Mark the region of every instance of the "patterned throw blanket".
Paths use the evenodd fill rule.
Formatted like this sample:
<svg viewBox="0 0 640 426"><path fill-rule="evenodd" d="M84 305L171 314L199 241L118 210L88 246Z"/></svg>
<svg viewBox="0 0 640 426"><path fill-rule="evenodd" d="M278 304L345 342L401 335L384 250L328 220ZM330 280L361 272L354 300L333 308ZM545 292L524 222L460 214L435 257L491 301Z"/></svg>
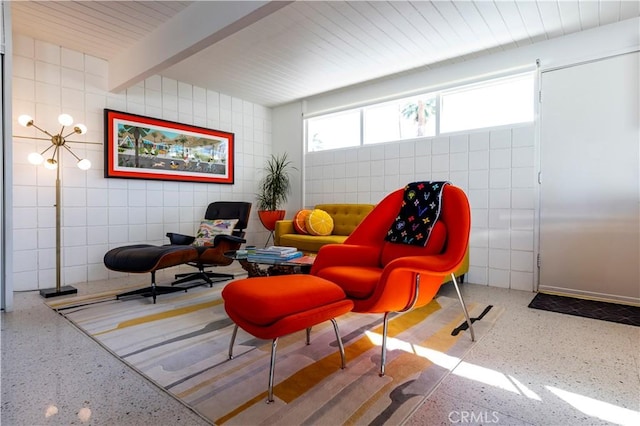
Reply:
<svg viewBox="0 0 640 426"><path fill-rule="evenodd" d="M398 243L426 247L432 228L440 216L442 190L445 185L450 183L446 181L425 181L423 182L414 182L407 185L404 189L403 201L399 213L386 236L386 240L393 243Z"/></svg>

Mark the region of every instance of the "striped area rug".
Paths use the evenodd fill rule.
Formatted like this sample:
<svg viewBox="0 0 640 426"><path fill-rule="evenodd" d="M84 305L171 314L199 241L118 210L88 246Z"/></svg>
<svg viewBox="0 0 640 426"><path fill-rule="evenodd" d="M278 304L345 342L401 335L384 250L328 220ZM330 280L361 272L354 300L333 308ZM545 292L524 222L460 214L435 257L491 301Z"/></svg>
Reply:
<svg viewBox="0 0 640 426"><path fill-rule="evenodd" d="M305 345L304 331L281 338L278 343L273 404L266 404L268 373L271 342L256 339L240 330L236 341L233 360L228 360L228 347L233 325L224 312L220 286L191 288L188 293L175 293L159 296L155 306L149 299L140 297L116 300L113 293L71 298L48 304L115 355L214 424L276 425L399 424L411 414L474 345L462 324L464 318L457 300L441 296L423 308L393 316L390 322L386 376L378 377L382 315L349 313L337 319L346 350L347 368L341 371L335 336L330 321L312 328L311 345ZM495 322L501 310L466 301L472 317L480 317L474 324L477 341L483 337Z"/></svg>

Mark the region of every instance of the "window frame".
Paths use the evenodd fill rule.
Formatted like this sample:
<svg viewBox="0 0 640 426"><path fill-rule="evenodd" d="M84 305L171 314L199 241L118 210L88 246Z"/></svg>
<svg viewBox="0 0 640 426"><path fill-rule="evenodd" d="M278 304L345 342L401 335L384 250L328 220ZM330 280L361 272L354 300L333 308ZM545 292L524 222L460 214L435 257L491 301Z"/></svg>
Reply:
<svg viewBox="0 0 640 426"><path fill-rule="evenodd" d="M377 145L388 143L395 143L415 140L435 138L439 136L473 132L480 130L519 126L534 122L536 117L535 106L536 75L534 71L525 71L476 81L472 83L448 86L439 90L416 93L408 96L405 94L382 101L366 103L353 108L336 109L330 112L314 114L303 119L304 139L306 153L327 151ZM499 85L503 82L516 80L525 78L531 78L531 85L532 101L530 106L531 110L531 120L505 123L505 124L465 128L441 132L442 104L442 97L452 93L468 91L478 87L489 87L493 85ZM415 99L417 98L435 98L435 108L433 120L435 121L435 134L373 142L365 142L365 109L393 102L401 102L406 99ZM309 138L309 121L330 115L358 111L360 140L358 144L346 145L341 147L310 151Z"/></svg>

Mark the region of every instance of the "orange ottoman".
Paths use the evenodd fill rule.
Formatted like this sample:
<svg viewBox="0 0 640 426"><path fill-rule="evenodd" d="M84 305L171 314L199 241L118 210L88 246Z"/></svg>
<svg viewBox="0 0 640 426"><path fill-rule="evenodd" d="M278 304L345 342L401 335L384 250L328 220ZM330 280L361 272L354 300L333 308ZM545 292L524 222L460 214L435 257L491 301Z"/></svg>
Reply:
<svg viewBox="0 0 640 426"><path fill-rule="evenodd" d="M267 402L273 402L273 385L275 357L278 338L307 328L307 344L309 344L309 330L313 326L329 320L333 325L340 352L342 363L341 367L345 368L344 348L339 333L337 323L334 318L352 310L353 302L347 299L343 290L337 285L327 280L315 276L299 274L249 278L232 282L226 285L222 292L226 312L236 325L234 329L229 348L229 359L233 358L232 352L238 326L259 339L273 339L272 343Z"/></svg>

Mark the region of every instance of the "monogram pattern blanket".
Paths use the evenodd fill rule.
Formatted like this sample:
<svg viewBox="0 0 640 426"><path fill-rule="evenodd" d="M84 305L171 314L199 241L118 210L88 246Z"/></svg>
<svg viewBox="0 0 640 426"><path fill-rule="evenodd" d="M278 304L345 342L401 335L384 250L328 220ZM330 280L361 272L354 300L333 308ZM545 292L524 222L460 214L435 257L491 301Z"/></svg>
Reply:
<svg viewBox="0 0 640 426"><path fill-rule="evenodd" d="M404 188L403 200L398 215L394 221L386 236L386 240L393 243L406 244L426 247L432 228L440 216L442 189L450 182L444 181L423 181L410 183Z"/></svg>

